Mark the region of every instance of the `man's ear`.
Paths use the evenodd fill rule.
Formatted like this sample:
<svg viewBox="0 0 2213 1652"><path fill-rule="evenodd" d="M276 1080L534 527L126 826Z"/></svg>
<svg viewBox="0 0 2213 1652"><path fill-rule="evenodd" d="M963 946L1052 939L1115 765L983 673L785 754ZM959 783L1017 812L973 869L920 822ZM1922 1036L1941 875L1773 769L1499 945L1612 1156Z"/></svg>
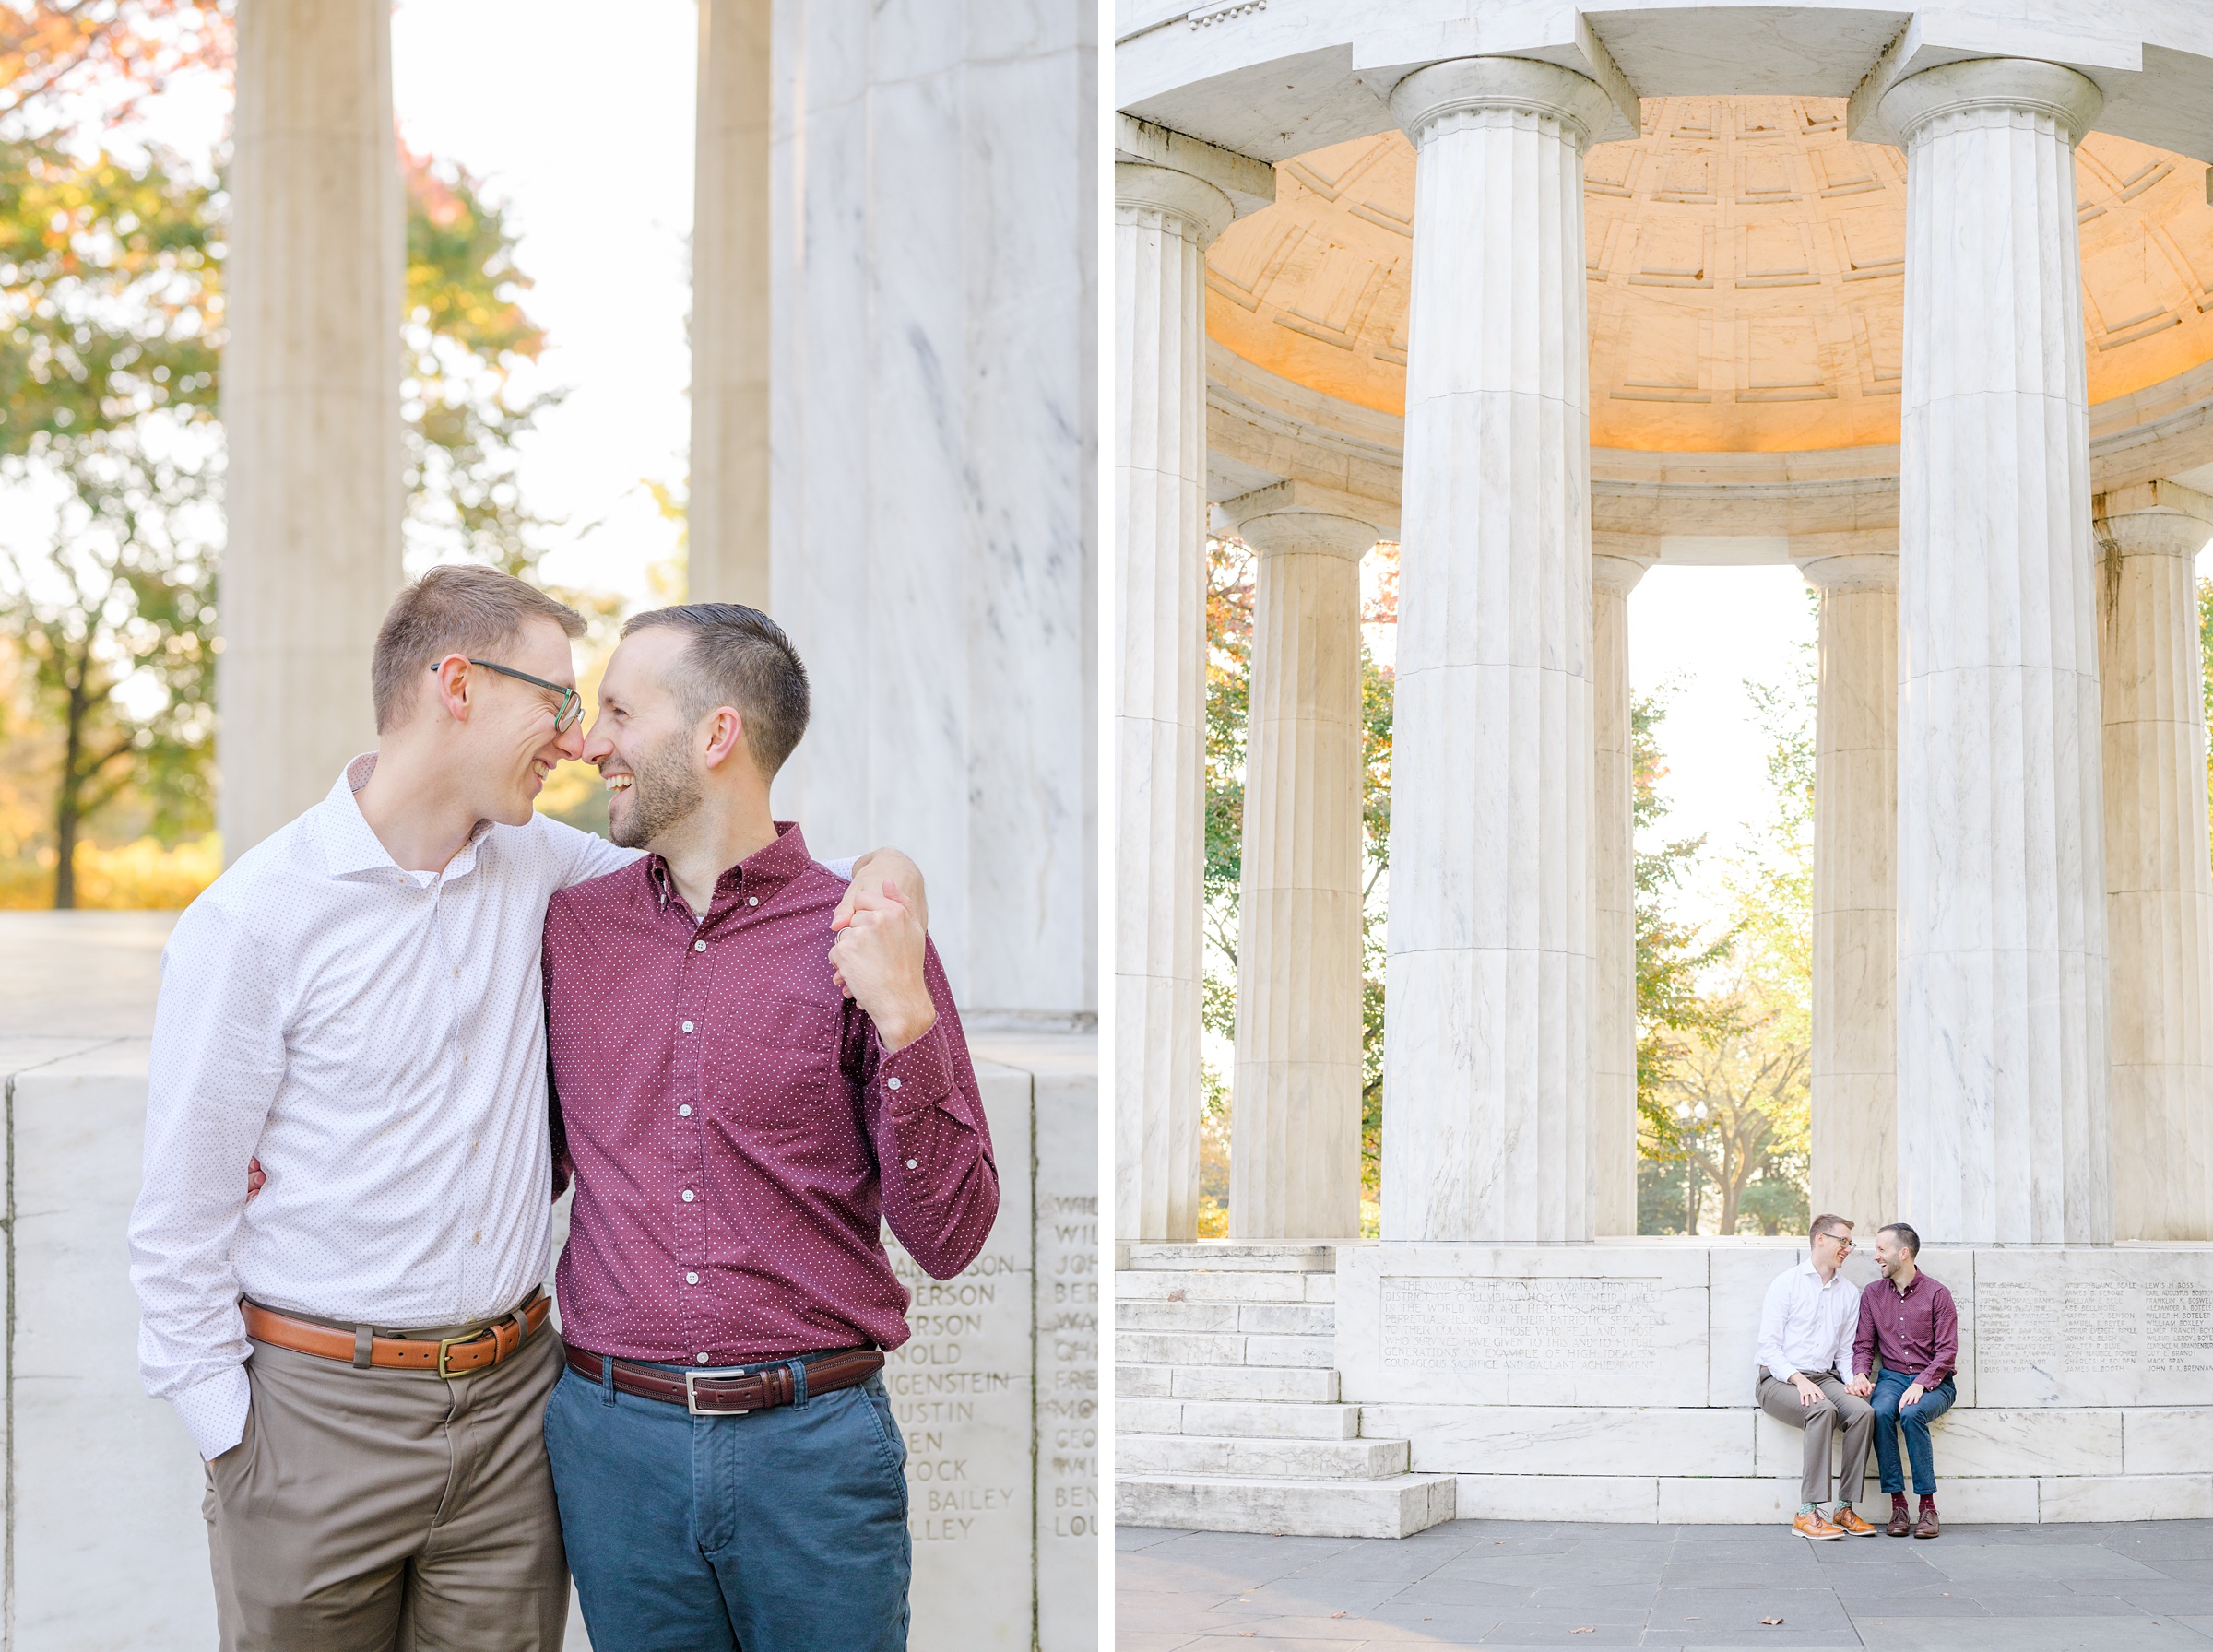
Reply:
<svg viewBox="0 0 2213 1652"><path fill-rule="evenodd" d="M473 669L465 658L456 654L440 662L435 673L432 695L435 707L456 723L467 723L470 713L469 692Z"/></svg>
<svg viewBox="0 0 2213 1652"><path fill-rule="evenodd" d="M746 752L742 718L732 707L719 707L713 713L704 728L705 744L702 756L708 769L718 768L734 755L743 757Z"/></svg>

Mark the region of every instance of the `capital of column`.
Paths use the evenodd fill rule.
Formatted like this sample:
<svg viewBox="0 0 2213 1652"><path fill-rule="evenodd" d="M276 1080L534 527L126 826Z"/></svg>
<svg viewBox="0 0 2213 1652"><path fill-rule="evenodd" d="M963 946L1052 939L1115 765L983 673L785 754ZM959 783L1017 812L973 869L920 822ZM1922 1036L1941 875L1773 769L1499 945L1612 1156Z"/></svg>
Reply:
<svg viewBox="0 0 2213 1652"><path fill-rule="evenodd" d="M1392 114L1417 148L1436 123L1456 113L1493 111L1520 112L1557 121L1580 152L1587 148L1614 110L1608 92L1592 80L1550 63L1509 57L1474 57L1438 63L1414 72L1399 82L1388 98Z"/></svg>
<svg viewBox="0 0 2213 1652"><path fill-rule="evenodd" d="M2102 93L2094 82L2079 73L2053 63L2016 58L1987 58L1947 64L1903 78L1885 92L1879 103L1881 118L1909 148L1925 127L1944 115L1980 110L2003 110L2050 115L2073 145L2086 135L2102 109Z"/></svg>
<svg viewBox="0 0 2213 1652"><path fill-rule="evenodd" d="M1225 502L1222 513L1237 525L1237 536L1252 549L1262 554L1333 554L1358 560L1385 535L1367 513L1360 512L1358 500L1295 481L1287 480Z"/></svg>
<svg viewBox="0 0 2213 1652"><path fill-rule="evenodd" d="M1639 582L1651 564L1650 560L1601 552L1593 555L1591 562L1593 589L1625 598Z"/></svg>
<svg viewBox="0 0 2213 1652"><path fill-rule="evenodd" d="M1899 584L1899 556L1874 553L1818 557L1799 564L1800 572L1809 583L1824 592L1896 591Z"/></svg>
<svg viewBox="0 0 2213 1652"><path fill-rule="evenodd" d="M1116 163L1116 204L1118 210L1154 211L1181 222L1202 252L1228 227L1236 215L1234 203L1223 190L1192 175L1166 167L1132 162Z"/></svg>
<svg viewBox="0 0 2213 1652"><path fill-rule="evenodd" d="M2160 481L2109 491L2094 500L2093 530L2102 549L2109 546L2124 556L2170 555L2194 560L2213 537L2213 499L2169 482Z"/></svg>

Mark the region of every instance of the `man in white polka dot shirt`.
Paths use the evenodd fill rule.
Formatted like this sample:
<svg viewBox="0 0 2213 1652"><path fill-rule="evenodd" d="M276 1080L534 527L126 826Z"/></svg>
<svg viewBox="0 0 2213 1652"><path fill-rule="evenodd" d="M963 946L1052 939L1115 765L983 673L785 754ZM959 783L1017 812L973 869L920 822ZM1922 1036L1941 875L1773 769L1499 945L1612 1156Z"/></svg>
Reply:
<svg viewBox="0 0 2213 1652"><path fill-rule="evenodd" d="M149 1394L170 1399L207 1462L207 1516L224 1649L394 1646L410 1624L413 1643L503 1652L558 1647L566 1623L567 1581L540 1422L563 1357L537 1286L547 1270L551 1184L539 952L546 908L559 890L630 864L637 856L534 812L546 773L582 749L571 645L582 619L523 583L483 568L440 568L401 594L380 630L373 674L379 748L351 763L324 801L243 856L183 915L166 950L150 1065L144 1185L131 1223L132 1277L141 1303L140 1363ZM887 854L878 876L918 877L905 858ZM250 1164L267 1179L249 1197Z"/></svg>

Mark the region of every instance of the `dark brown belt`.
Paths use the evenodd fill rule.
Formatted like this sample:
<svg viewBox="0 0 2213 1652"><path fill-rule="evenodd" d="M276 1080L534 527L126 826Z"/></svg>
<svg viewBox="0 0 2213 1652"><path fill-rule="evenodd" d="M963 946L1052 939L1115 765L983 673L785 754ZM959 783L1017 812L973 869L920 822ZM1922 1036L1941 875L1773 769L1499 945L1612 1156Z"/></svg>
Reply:
<svg viewBox="0 0 2213 1652"><path fill-rule="evenodd" d="M798 1397L790 1362L677 1373L620 1359L611 1360L613 1387L633 1396L684 1406L694 1415L734 1415L788 1405ZM851 1349L801 1358L809 1396L857 1386L883 1368L884 1355L876 1349ZM572 1346L566 1351L570 1367L595 1384L606 1382L602 1355Z"/></svg>
<svg viewBox="0 0 2213 1652"><path fill-rule="evenodd" d="M510 1316L479 1330L441 1339L374 1336L366 1326L349 1330L288 1316L246 1300L241 1304L246 1332L254 1339L278 1347L367 1368L432 1370L444 1378L495 1366L521 1348L542 1326L550 1309L550 1300L537 1291Z"/></svg>

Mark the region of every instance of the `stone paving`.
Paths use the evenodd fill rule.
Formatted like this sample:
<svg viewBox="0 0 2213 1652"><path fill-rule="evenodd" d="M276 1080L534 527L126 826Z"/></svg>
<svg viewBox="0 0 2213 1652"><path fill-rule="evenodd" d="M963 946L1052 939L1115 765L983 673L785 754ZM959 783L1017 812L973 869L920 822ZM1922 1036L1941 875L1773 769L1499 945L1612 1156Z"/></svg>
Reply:
<svg viewBox="0 0 2213 1652"><path fill-rule="evenodd" d="M1876 1537L1812 1543L1780 1527L1627 1526L1459 1520L1398 1540L1271 1537L1125 1528L1117 1530L1117 1652L1282 1648L1284 1652L1403 1652L1418 1646L1764 1648L1866 1647L1901 1652L2131 1652L2131 1648L2213 1647L2213 1521L1951 1527L1935 1541Z"/></svg>

